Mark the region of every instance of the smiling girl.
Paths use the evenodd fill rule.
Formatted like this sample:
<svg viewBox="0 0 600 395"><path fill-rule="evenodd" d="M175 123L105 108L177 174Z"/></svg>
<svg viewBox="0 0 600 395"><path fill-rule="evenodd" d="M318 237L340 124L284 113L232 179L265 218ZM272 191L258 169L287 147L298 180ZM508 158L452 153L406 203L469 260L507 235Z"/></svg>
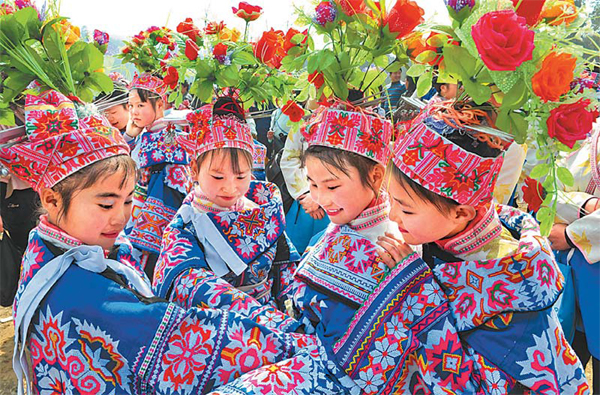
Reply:
<svg viewBox="0 0 600 395"><path fill-rule="evenodd" d="M164 229L173 217L191 187L189 176L189 156L186 150L178 143L187 124L185 120L186 112L171 111L165 118L166 94L167 87L161 79L149 74L134 77L130 87L129 100L130 122L124 136L132 148L132 156L140 169L140 175L135 189L133 214L125 230L126 235L134 247L142 253L142 264L147 275L152 278L162 239Z"/></svg>
<svg viewBox="0 0 600 395"><path fill-rule="evenodd" d="M244 113L235 98L225 96L217 99L214 104L203 107L189 115L192 133L194 159L191 165L192 177L196 185L165 232L165 236L153 284L157 294L187 306L203 305L206 295L212 295L210 304L222 308L232 308L239 312L248 312L248 307L256 307L256 303L283 308L282 291L290 281L300 257L286 236L282 200L278 189L271 183L252 181L252 168L254 144L250 129L244 119ZM193 290L181 285L193 283ZM253 297L244 299L243 293Z"/></svg>

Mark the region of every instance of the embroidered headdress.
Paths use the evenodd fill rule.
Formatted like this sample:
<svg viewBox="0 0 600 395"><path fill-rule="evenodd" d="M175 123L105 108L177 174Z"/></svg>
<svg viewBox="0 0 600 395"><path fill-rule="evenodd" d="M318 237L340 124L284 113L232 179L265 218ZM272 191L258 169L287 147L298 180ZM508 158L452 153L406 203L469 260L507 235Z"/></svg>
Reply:
<svg viewBox="0 0 600 395"><path fill-rule="evenodd" d="M214 104L206 105L188 114L187 119L190 124L191 131L189 137L191 146L190 149L196 157L206 152L217 149L224 148L235 148L245 150L254 155L254 143L249 125L244 122L234 115L230 114L223 115L215 114L216 106L219 101ZM243 110L239 113L243 114Z"/></svg>
<svg viewBox="0 0 600 395"><path fill-rule="evenodd" d="M479 207L488 205L492 200L492 194L503 160L503 154L496 156L486 157L470 152L449 139L451 134L471 134L475 145L480 144L489 144L492 148L503 151L506 144L498 138L478 132L474 133L456 124L448 123L443 119L435 118L443 112L443 104L436 108L430 109L403 135L399 136L394 149L393 162L405 175L425 188L441 196L455 200L459 203Z"/></svg>
<svg viewBox="0 0 600 395"><path fill-rule="evenodd" d="M167 86L161 78L154 76L150 74L146 73L139 75L136 73L129 87L130 90L135 89L142 89L150 91L158 95L164 101L166 101Z"/></svg>
<svg viewBox="0 0 600 395"><path fill-rule="evenodd" d="M349 151L371 159L385 166L389 160L390 154L389 146L393 128L390 122L381 118L377 115L347 104L334 107L321 107L311 119L307 127L302 132L310 146L317 145Z"/></svg>
<svg viewBox="0 0 600 395"><path fill-rule="evenodd" d="M0 162L17 176L27 182L37 191L51 187L77 171L100 160L121 154L129 155L129 147L122 137L118 129L112 127L104 117L95 115L79 118L74 103L61 93L50 90L38 95L27 95L25 105L25 127L26 135L16 141L0 146Z"/></svg>

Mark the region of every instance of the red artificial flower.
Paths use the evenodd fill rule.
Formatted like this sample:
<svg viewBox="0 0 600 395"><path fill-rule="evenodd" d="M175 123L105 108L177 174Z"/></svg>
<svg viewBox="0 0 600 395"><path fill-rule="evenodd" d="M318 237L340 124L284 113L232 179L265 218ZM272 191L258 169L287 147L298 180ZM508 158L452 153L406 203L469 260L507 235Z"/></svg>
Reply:
<svg viewBox="0 0 600 395"><path fill-rule="evenodd" d="M193 61L197 59L198 55L199 48L197 44L191 39L186 40L185 54L188 59Z"/></svg>
<svg viewBox="0 0 600 395"><path fill-rule="evenodd" d="M284 52L287 54L289 50L290 49L296 46L303 45L305 45L307 41L308 37L307 29L306 31L305 29L302 33L296 29L290 28L285 35L283 47ZM304 38L303 39L299 44L295 44L291 41L293 37L298 34L303 34Z"/></svg>
<svg viewBox="0 0 600 395"><path fill-rule="evenodd" d="M525 18L519 16L512 10L502 10L485 13L472 28L472 36L481 58L486 66L491 70L499 71L508 70L514 70L524 62L532 59L532 54L534 47L534 32L527 28Z"/></svg>
<svg viewBox="0 0 600 395"><path fill-rule="evenodd" d="M162 30L158 27L156 26L152 26L145 31L149 34L150 34L155 31L157 31Z"/></svg>
<svg viewBox="0 0 600 395"><path fill-rule="evenodd" d="M276 31L272 28L268 31L264 32L254 47L254 54L258 60L272 67L279 62L280 64L281 58L284 54L283 46L284 44L284 35L282 31L278 30Z"/></svg>
<svg viewBox="0 0 600 395"><path fill-rule="evenodd" d="M10 4L6 3L2 3L1 5L0 3L0 16L12 14L16 11L15 10Z"/></svg>
<svg viewBox="0 0 600 395"><path fill-rule="evenodd" d="M289 100L282 108L282 113L288 116L291 122L298 122L303 119L302 118L304 115L304 111L295 101L291 100Z"/></svg>
<svg viewBox="0 0 600 395"><path fill-rule="evenodd" d="M194 24L192 18L186 18L184 22L179 23L177 27L177 32L185 35L195 42L198 37L200 36L200 31Z"/></svg>
<svg viewBox="0 0 600 395"><path fill-rule="evenodd" d="M133 35L132 42L135 44L140 45L144 42L146 38L142 31L140 33L134 36Z"/></svg>
<svg viewBox="0 0 600 395"><path fill-rule="evenodd" d="M397 0L395 4L389 12L383 22L383 26L388 26L390 32L394 34L398 38L404 37L411 33L415 27L424 21L423 16L425 11L413 1L407 0Z"/></svg>
<svg viewBox="0 0 600 395"><path fill-rule="evenodd" d="M599 114L597 110L590 111L585 108L590 104L590 99L580 99L579 101L569 104L563 104L558 107L551 110L550 115L547 121L548 134L551 138L555 138L570 148L574 146L577 141L585 139L592 128L592 126Z"/></svg>
<svg viewBox="0 0 600 395"><path fill-rule="evenodd" d="M222 31L225 27L225 25L223 21L219 22L209 22L206 27L205 29L205 33L209 35L216 34L217 34Z"/></svg>
<svg viewBox="0 0 600 395"><path fill-rule="evenodd" d="M240 2L237 8L232 6L233 13L237 16L243 19L247 22L253 21L259 18L262 14L262 7L258 6L254 6L246 2Z"/></svg>
<svg viewBox="0 0 600 395"><path fill-rule="evenodd" d="M321 88L324 83L324 77L322 73L316 71L311 74L309 74L308 78L308 82L313 83L317 90Z"/></svg>
<svg viewBox="0 0 600 395"><path fill-rule="evenodd" d="M167 73L163 80L164 83L172 89L175 89L178 83L179 77L177 70L173 67L169 67L167 70Z"/></svg>
<svg viewBox="0 0 600 395"><path fill-rule="evenodd" d="M366 6L364 0L335 0L340 6L345 15L352 16L356 14L361 14L366 12Z"/></svg>
<svg viewBox="0 0 600 395"><path fill-rule="evenodd" d="M165 36L166 37L158 36L157 35L156 40L159 44L160 43L164 44L168 46L171 45L171 42L169 38Z"/></svg>
<svg viewBox="0 0 600 395"><path fill-rule="evenodd" d="M131 52L131 48L129 47L125 47L122 49L122 53L125 54L127 54Z"/></svg>
<svg viewBox="0 0 600 395"><path fill-rule="evenodd" d="M523 196L523 200L527 203L529 211L537 212L542 204L545 196L545 192L543 186L536 180L528 176L525 180L525 184L522 188Z"/></svg>
<svg viewBox="0 0 600 395"><path fill-rule="evenodd" d="M226 44L222 43L217 43L213 49L213 56L221 63L223 63L227 54L228 47Z"/></svg>
<svg viewBox="0 0 600 395"><path fill-rule="evenodd" d="M541 18L541 13L544 6L545 0L512 0L514 6L517 14L518 15L525 18L528 26L534 26L538 23Z"/></svg>

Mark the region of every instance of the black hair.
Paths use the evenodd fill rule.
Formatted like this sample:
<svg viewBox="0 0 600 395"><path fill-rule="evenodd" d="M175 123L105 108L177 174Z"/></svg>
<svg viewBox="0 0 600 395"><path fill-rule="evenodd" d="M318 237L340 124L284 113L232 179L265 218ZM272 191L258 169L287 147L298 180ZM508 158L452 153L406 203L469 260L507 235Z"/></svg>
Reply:
<svg viewBox="0 0 600 395"><path fill-rule="evenodd" d="M225 157L229 157L234 174L238 174L242 172L241 171L240 161L245 160L251 170L253 163L253 158L251 153L244 149L234 148L229 147L227 148L222 148L217 150L213 150L207 151L199 155L196 160L196 165L198 172L201 166L207 159L211 161L209 165L212 165L213 159L217 151L223 153Z"/></svg>
<svg viewBox="0 0 600 395"><path fill-rule="evenodd" d="M163 99L159 96L159 95L151 91L144 89L135 88L131 91L135 91L138 95L143 103L149 102L155 111L156 111L156 105L158 101Z"/></svg>
<svg viewBox="0 0 600 395"><path fill-rule="evenodd" d="M115 82L113 91L109 94L101 93L96 97L95 101L102 101L110 105L110 103L117 102L118 104L113 105L121 105L125 109L127 109L127 103L126 98L127 100L128 91L126 87L121 83Z"/></svg>
<svg viewBox="0 0 600 395"><path fill-rule="evenodd" d="M448 85L448 83L439 83L437 77L434 77L432 81L432 85L438 94L441 95L441 87L445 85Z"/></svg>
<svg viewBox="0 0 600 395"><path fill-rule="evenodd" d="M240 121L245 122L245 114L242 105L236 100L230 96L224 96L217 98L213 105L213 114L217 116L233 116Z"/></svg>
<svg viewBox="0 0 600 395"><path fill-rule="evenodd" d="M353 102L360 100L362 100L364 97L364 92L361 91L356 89L349 89L347 101L352 103Z"/></svg>
<svg viewBox="0 0 600 395"><path fill-rule="evenodd" d="M379 164L373 160L358 154L340 149L323 146L313 145L308 148L305 152L302 159L302 166L305 166L307 157L312 157L319 160L324 163L330 172L330 167L340 171L349 176L348 167L354 167L358 172L360 181L363 186L367 187L373 191L376 196L379 192L374 186L369 178L371 171Z"/></svg>
<svg viewBox="0 0 600 395"><path fill-rule="evenodd" d="M61 181L51 188L54 191L59 194L62 202L62 206L58 216L57 221L67 214L74 196L78 192L88 188L114 174L120 172L124 173L118 188L122 188L131 177L137 179L137 168L135 162L129 155L117 155L112 157L101 160L79 170Z"/></svg>

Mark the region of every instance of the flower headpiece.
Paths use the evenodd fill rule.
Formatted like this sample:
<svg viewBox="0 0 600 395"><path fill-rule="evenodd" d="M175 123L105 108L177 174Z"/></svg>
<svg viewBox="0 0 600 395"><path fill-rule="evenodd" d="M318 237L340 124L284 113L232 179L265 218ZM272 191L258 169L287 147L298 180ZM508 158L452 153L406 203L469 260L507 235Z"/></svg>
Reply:
<svg viewBox="0 0 600 395"><path fill-rule="evenodd" d="M214 114L214 105L206 105L190 113L187 117L191 129L189 139L191 145L190 149L196 157L206 152L217 149L226 148L235 148L245 150L254 155L254 142L251 133L250 127L232 115L218 115Z"/></svg>
<svg viewBox="0 0 600 395"><path fill-rule="evenodd" d="M375 114L366 112L358 108L351 107L348 103L344 109L329 107L321 107L303 132L305 136L309 146L318 145L349 151L371 159L385 166L389 160L390 154L389 144L393 128L390 122L381 118Z"/></svg>
<svg viewBox="0 0 600 395"><path fill-rule="evenodd" d="M38 192L43 188L50 188L77 171L96 162L113 156L129 154L129 147L122 137L118 129L112 127L106 119L99 115L78 118L74 103L59 92L50 90L37 96L27 95L25 106L25 125L26 135L16 142L0 146L0 162L13 173L28 183Z"/></svg>
<svg viewBox="0 0 600 395"><path fill-rule="evenodd" d="M467 134L469 132L455 125L449 125L443 120L435 120L435 110L430 109L423 114L409 131L399 137L394 148L393 159L394 164L407 176L428 190L444 197L452 199L462 204L470 205L479 208L488 205L492 200L492 195L497 178L503 162L503 154L493 157L482 157L463 148L444 136L453 133ZM500 140L481 133L475 133L472 138L476 144L487 144L503 152L505 146Z"/></svg>
<svg viewBox="0 0 600 395"><path fill-rule="evenodd" d="M146 73L139 75L136 73L129 87L130 90L135 89L142 89L150 91L158 95L164 101L166 101L167 86L161 78Z"/></svg>

